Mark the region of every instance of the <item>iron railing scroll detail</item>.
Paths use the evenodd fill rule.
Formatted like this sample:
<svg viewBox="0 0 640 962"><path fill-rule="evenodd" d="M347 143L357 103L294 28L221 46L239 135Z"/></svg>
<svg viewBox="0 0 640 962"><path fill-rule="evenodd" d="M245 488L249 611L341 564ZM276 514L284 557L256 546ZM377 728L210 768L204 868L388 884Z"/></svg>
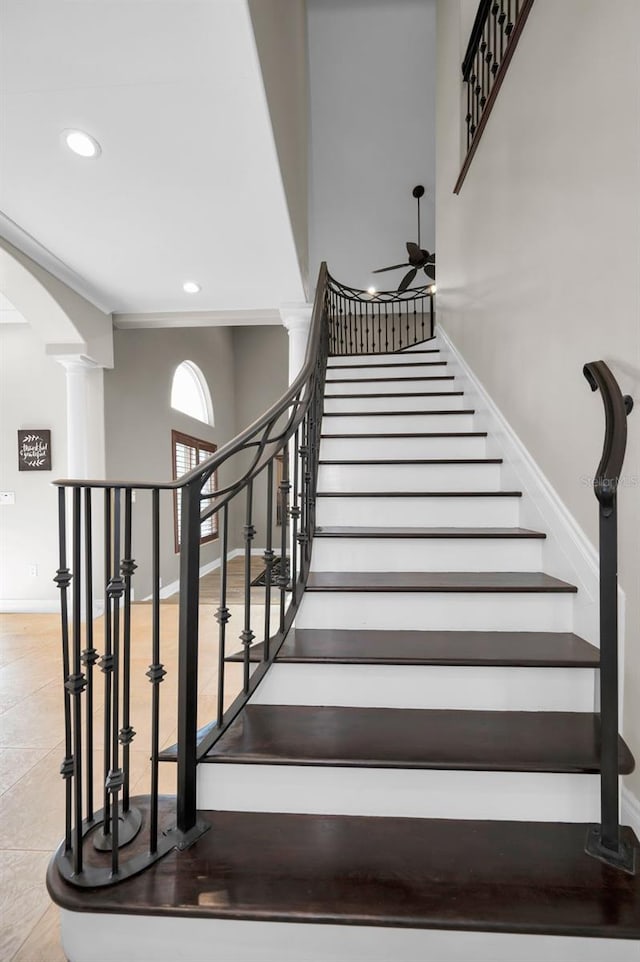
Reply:
<svg viewBox="0 0 640 962"><path fill-rule="evenodd" d="M459 193L514 53L533 4L534 0L480 0L462 66L462 75L465 106L466 156L453 193Z"/></svg>
<svg viewBox="0 0 640 962"><path fill-rule="evenodd" d="M593 391L600 390L605 412L605 436L602 456L594 480L594 491L599 504L600 604L600 741L601 763L601 824L590 828L585 851L606 863L635 874L637 853L635 847L622 837L619 819L619 793L618 728L619 716L618 677L618 602L617 495L627 443L627 418L633 407L632 397L623 395L613 374L604 361L595 361L585 365L583 373Z"/></svg>
<svg viewBox="0 0 640 962"><path fill-rule="evenodd" d="M331 355L379 354L400 351L433 337L435 322L434 311L435 285L431 284L403 291L367 292L341 283L329 276L327 292L327 309L329 321L329 351Z"/></svg>
<svg viewBox="0 0 640 962"><path fill-rule="evenodd" d="M50 867L75 887L97 887L115 884L142 871L171 850L188 848L207 828L197 820L196 766L240 712L271 665L291 625L308 576L315 523L315 502L326 367L329 350L329 286L327 268L321 265L305 360L300 373L279 401L239 435L180 479L164 482L58 480L59 564L55 579L61 600L62 689L65 734L61 774L65 782L64 836ZM161 582L162 523L177 492L181 507L177 679L170 677L165 663ZM218 647L206 718L198 718L198 679L212 639L213 618L201 614L201 525L217 514L219 538L219 602L215 615ZM244 595L233 618L229 600L228 559L241 551L244 558ZM133 600L143 568L150 623L149 637L134 638ZM228 651L230 623L240 620L234 638L240 641L242 681L235 699L230 689ZM161 734L170 704L162 693L177 688L177 741L172 748L162 750ZM174 761L176 797L159 795L159 764ZM263 587L254 587L251 559L257 552L264 560ZM216 471L217 491L209 494L206 484Z"/></svg>

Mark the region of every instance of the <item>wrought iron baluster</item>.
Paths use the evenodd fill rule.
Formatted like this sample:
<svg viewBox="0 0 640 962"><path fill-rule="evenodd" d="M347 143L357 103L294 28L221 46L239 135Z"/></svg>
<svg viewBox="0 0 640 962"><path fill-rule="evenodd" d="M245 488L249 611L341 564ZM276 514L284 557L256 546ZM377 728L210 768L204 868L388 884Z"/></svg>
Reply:
<svg viewBox="0 0 640 962"><path fill-rule="evenodd" d="M104 602L105 606L104 621L104 653L98 664L104 675L104 722L103 745L104 757L103 772L104 776L103 789L103 805L104 815L102 829L103 838L107 838L111 833L111 797L107 787L111 763L111 730L113 661L111 607L108 590L111 573L112 557L112 488L105 488L104 495L104 566L105 588Z"/></svg>
<svg viewBox="0 0 640 962"><path fill-rule="evenodd" d="M130 804L130 747L136 733L131 724L130 716L131 700L131 612L132 578L137 566L132 556L132 491L129 487L125 493L124 548L124 555L121 565L121 571L124 581L123 642L123 671L122 722L119 739L122 746L124 783L122 808L125 816L129 812Z"/></svg>
<svg viewBox="0 0 640 962"><path fill-rule="evenodd" d="M500 0L500 10L498 20L500 31L500 63L502 64L504 55L505 41L505 23L506 19L505 4L505 0Z"/></svg>
<svg viewBox="0 0 640 962"><path fill-rule="evenodd" d="M467 106L467 112L465 117L467 136L467 150L469 147L472 139L471 124L472 119L471 106L471 84L470 80L466 80Z"/></svg>
<svg viewBox="0 0 640 962"><path fill-rule="evenodd" d="M220 602L215 616L219 626L218 674L217 723L219 727L223 724L224 713L225 683L226 627L231 617L229 609L226 603L227 597L228 563L228 501L221 509L222 519L220 553Z"/></svg>
<svg viewBox="0 0 640 962"><path fill-rule="evenodd" d="M66 490L62 486L58 490L59 565L54 581L60 591L61 613L62 672L64 706L65 754L59 771L65 783L65 852L70 853L72 846L72 779L74 772L74 764L72 744L71 696L66 684L70 675L68 590L73 576L67 566L66 547Z"/></svg>
<svg viewBox="0 0 640 962"><path fill-rule="evenodd" d="M302 544L299 540L298 533L298 521L300 517L299 496L299 460L300 456L299 445L299 427L295 433L293 441L293 473L292 502L290 514L292 520L291 551L291 581L292 603L295 607L297 600L298 551L302 548Z"/></svg>
<svg viewBox="0 0 640 962"><path fill-rule="evenodd" d="M271 616L271 592L274 560L275 556L272 545L273 539L273 503L274 493L273 480L274 474L272 458L267 465L267 480L266 525L266 545L263 557L265 564L265 611L263 653L263 660L268 661L270 656Z"/></svg>
<svg viewBox="0 0 640 962"><path fill-rule="evenodd" d="M159 748L160 686L166 674L164 667L160 660L161 655L160 650L160 491L155 487L152 491L152 642L151 664L146 674L152 686L151 725L151 786L149 824L149 854L156 854L158 847L158 804L159 782Z"/></svg>
<svg viewBox="0 0 640 962"><path fill-rule="evenodd" d="M512 17L512 0L507 0L507 22L505 28L505 33L508 41L512 32L514 28L514 23Z"/></svg>
<svg viewBox="0 0 640 962"><path fill-rule="evenodd" d="M93 734L94 686L93 668L98 659L98 654L93 643L93 565L92 534L92 512L91 489L87 487L84 492L85 527L85 648L82 653L82 664L86 670L85 725L86 820L90 824L94 818L93 779L94 775L93 758Z"/></svg>
<svg viewBox="0 0 640 962"><path fill-rule="evenodd" d="M124 783L124 777L119 760L120 657L120 600L124 592L124 582L120 574L121 534L121 488L115 487L114 492L113 574L110 580L107 593L112 605L113 647L112 700L111 766L106 785L107 790L111 796L112 821L111 832L112 875L117 875L119 870L119 836L120 826L119 795Z"/></svg>
<svg viewBox="0 0 640 962"><path fill-rule="evenodd" d="M284 634L285 626L286 600L286 592L288 583L286 555L287 542L288 493L290 488L289 481L289 466L288 449L286 445L283 452L282 471L282 479L279 486L280 492L281 516L281 549L280 568L277 582L280 589L280 632Z"/></svg>
<svg viewBox="0 0 640 962"><path fill-rule="evenodd" d="M178 711L177 810L177 830L186 841L202 834L197 824L196 789L197 745L197 698L193 696L198 690L199 573L201 525L200 497L208 476L203 475L182 488L181 501L179 648L178 657Z"/></svg>
<svg viewBox="0 0 640 962"><path fill-rule="evenodd" d="M243 532L245 546L244 569L245 580L244 589L244 626L240 637L244 652L243 664L244 668L244 691L248 693L250 677L250 647L255 637L251 627L251 546L256 530L252 522L253 481L249 481L246 490L246 520Z"/></svg>
<svg viewBox="0 0 640 962"><path fill-rule="evenodd" d="M498 0L494 0L491 12L493 17L493 62L491 66L492 75L495 76L499 68L498 45L498 15L500 7Z"/></svg>
<svg viewBox="0 0 640 962"><path fill-rule="evenodd" d="M82 694L86 684L81 665L82 647L81 603L82 599L81 561L82 543L81 520L81 488L73 487L73 559L72 563L73 579L72 585L73 607L73 640L72 673L65 682L72 700L73 734L73 760L74 766L73 789L73 820L74 824L73 855L74 873L80 875L83 867L83 823L82 730Z"/></svg>

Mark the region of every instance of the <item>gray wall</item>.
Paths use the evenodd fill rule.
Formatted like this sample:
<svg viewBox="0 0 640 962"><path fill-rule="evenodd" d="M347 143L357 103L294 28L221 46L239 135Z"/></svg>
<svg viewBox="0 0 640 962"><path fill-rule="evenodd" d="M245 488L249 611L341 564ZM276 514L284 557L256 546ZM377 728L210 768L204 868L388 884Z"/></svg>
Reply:
<svg viewBox="0 0 640 962"><path fill-rule="evenodd" d="M288 336L284 328L272 326L234 328L233 336L235 367L235 390L236 418L239 430L255 421L285 392L288 385ZM266 544L266 528L267 496L265 471L255 482L254 488L255 502L253 523L256 528L254 548L264 548ZM272 537L276 550L279 543L280 528L273 526ZM239 531L245 520L241 517L236 521ZM277 477L274 473L274 486Z"/></svg>
<svg viewBox="0 0 640 962"><path fill-rule="evenodd" d="M105 405L107 477L126 481L167 480L171 478L171 430L175 429L215 443L220 447L256 418L283 393L287 382L287 337L283 328L275 327L193 328L115 331L115 369L105 373ZM210 427L170 408L170 393L173 374L177 365L188 358L199 366L207 380L213 401L215 426ZM151 498L143 491L137 491L135 504L134 555L139 566L134 579L137 599L150 594L151 534ZM164 586L178 579L179 570L173 537L173 506L171 494L163 494L161 501L161 573ZM236 505L230 516L230 549L241 546L244 520L241 506ZM256 547L264 547L264 496L259 481L256 486ZM202 547L201 565L220 557L217 541ZM224 485L240 472L238 460L219 472L219 485Z"/></svg>
<svg viewBox="0 0 640 962"><path fill-rule="evenodd" d="M588 478L593 476L601 453L604 427L601 399L590 392L581 372L585 362L604 358L627 393L640 398L640 197L637 186L640 163L640 79L636 44L640 29L640 4L635 0L617 0L614 13L598 0L536 0L459 197L451 193L462 163L460 65L467 38L459 0L438 0L438 319L591 541L597 545L597 505ZM640 415L630 415L627 456L619 495L620 535L620 582L626 593L625 733L635 754L640 752L640 507ZM640 771L628 779L640 798Z"/></svg>
<svg viewBox="0 0 640 962"><path fill-rule="evenodd" d="M232 335L227 328L170 329L115 331L115 368L105 373L105 413L107 478L127 481L170 480L172 476L171 445L171 430L175 429L221 445L232 438L236 432ZM178 364L187 359L194 361L201 369L208 383L213 400L215 423L213 428L173 410L169 404L173 374ZM151 500L148 494L138 490L135 504L134 555L139 566L134 579L136 599L150 594L151 528ZM172 496L166 492L161 499L161 572L163 585L178 579L178 558L174 549ZM201 564L206 563L218 557L218 541L202 547Z"/></svg>
<svg viewBox="0 0 640 962"><path fill-rule="evenodd" d="M417 240L416 203L410 192L415 184L424 184L427 193L422 202L422 245L432 251L434 242L435 134L435 0L308 0L308 26L310 93L310 278L315 283L320 261L326 260L332 273L341 281L366 289L371 283L380 289L394 289L403 275L401 271L373 276L371 270L406 261L406 240Z"/></svg>
<svg viewBox="0 0 640 962"><path fill-rule="evenodd" d="M57 610L59 592L52 580L58 565L57 495L51 481L66 475L66 401L65 372L62 366L45 354L43 342L29 324L0 325L0 490L15 492L15 504L0 506L0 569L2 577L0 600L33 602ZM52 452L52 470L48 472L19 472L17 458L17 429L42 428L51 430ZM37 576L28 574L31 565L37 565Z"/></svg>

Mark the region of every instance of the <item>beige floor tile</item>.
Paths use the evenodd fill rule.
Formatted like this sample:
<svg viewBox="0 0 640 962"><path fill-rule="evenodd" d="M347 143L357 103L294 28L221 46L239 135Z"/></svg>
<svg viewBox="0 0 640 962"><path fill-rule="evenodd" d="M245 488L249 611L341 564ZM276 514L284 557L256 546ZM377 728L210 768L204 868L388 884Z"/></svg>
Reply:
<svg viewBox="0 0 640 962"><path fill-rule="evenodd" d="M2 795L24 776L31 768L47 754L47 749L31 749L5 748L0 750L0 795Z"/></svg>
<svg viewBox="0 0 640 962"><path fill-rule="evenodd" d="M56 906L50 905L13 958L10 962L67 962L61 945L60 936L59 912Z"/></svg>
<svg viewBox="0 0 640 962"><path fill-rule="evenodd" d="M44 883L46 869L51 856L49 852L1 851L0 856L0 959L10 961L29 935L50 904Z"/></svg>

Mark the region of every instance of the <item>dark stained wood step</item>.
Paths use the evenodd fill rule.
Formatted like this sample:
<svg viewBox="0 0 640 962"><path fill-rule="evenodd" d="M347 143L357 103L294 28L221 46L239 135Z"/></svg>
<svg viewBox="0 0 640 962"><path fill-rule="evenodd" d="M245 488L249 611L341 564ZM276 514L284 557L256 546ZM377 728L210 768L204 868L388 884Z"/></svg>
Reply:
<svg viewBox="0 0 640 962"><path fill-rule="evenodd" d="M358 365L354 364L346 364L344 365L331 363L335 356L346 357L351 357L355 356L376 359L385 358L388 364L396 358L402 358L406 356L404 352L388 352L375 352L377 353L365 352L355 355L330 355L327 366L333 369L338 368L360 366L367 367L367 364ZM410 352L419 357L423 355L431 355L441 353L440 349L436 348L424 349Z"/></svg>
<svg viewBox="0 0 640 962"><path fill-rule="evenodd" d="M324 412L323 417L327 418L338 417L405 417L436 415L471 415L475 414L475 409L435 410L418 411L414 409L407 411L370 411L348 412Z"/></svg>
<svg viewBox="0 0 640 962"><path fill-rule="evenodd" d="M381 432L371 433L332 433L330 434L322 432L321 438L334 439L352 439L364 438L371 439L394 438L458 438L487 437L487 432L419 432L409 433L399 432L385 433Z"/></svg>
<svg viewBox="0 0 640 962"><path fill-rule="evenodd" d="M335 378L327 379L326 386L343 383L359 383L357 384L388 382L436 381L449 380L455 380L455 375L424 375L419 377L415 376L405 377L392 376L384 377L358 378ZM326 397L334 396L325 392Z"/></svg>
<svg viewBox="0 0 640 962"><path fill-rule="evenodd" d="M336 707L328 706L253 705L249 703L202 760L206 763L266 764L481 771L503 771L594 774L599 772L599 720L596 714L574 712L486 711ZM619 738L619 762L621 775L634 771L633 758L624 741Z"/></svg>
<svg viewBox="0 0 640 962"><path fill-rule="evenodd" d="M458 572L351 572L339 571L335 572L310 572L305 591L360 592L443 592L502 593L576 593L577 587L541 572L490 572L484 571Z"/></svg>
<svg viewBox="0 0 640 962"><path fill-rule="evenodd" d="M317 492L316 497L336 498L449 498L462 497L467 498L471 497L484 498L509 497L522 497L522 492L517 491L400 491L375 492L359 491L361 492Z"/></svg>
<svg viewBox="0 0 640 962"><path fill-rule="evenodd" d="M291 629L277 656L277 662L333 664L370 664L499 667L548 667L595 668L599 666L599 650L575 634L546 632L423 631L412 630L398 631L359 629L301 629ZM251 661L262 661L264 646L260 643L250 649ZM242 661L245 653L239 652L229 657L228 661Z"/></svg>
<svg viewBox="0 0 640 962"><path fill-rule="evenodd" d="M430 459L320 459L318 464L335 465L389 465L473 465L502 464L504 459L500 458L432 458Z"/></svg>
<svg viewBox="0 0 640 962"><path fill-rule="evenodd" d="M444 366L449 362L442 360L431 360L429 361L420 361L412 362L400 361L392 362L394 361L377 362L362 364L328 365L330 370L376 369L393 368L401 367L406 368Z"/></svg>
<svg viewBox="0 0 640 962"><path fill-rule="evenodd" d="M365 398L396 398L400 397L411 398L436 397L454 397L463 395L464 391L453 391L449 392L428 392L414 393L408 392L386 393L376 393L338 394L324 395L328 399L342 399Z"/></svg>
<svg viewBox="0 0 640 962"><path fill-rule="evenodd" d="M606 866L583 853L587 825L513 821L464 821L362 816L200 811L197 816L211 827L197 842L184 852L173 851L143 873L112 887L80 890L64 882L51 864L46 881L53 901L69 911L137 915L328 923L636 939L640 938L640 879ZM167 826L174 815L172 801L163 800L160 825ZM625 828L625 841L638 844L632 832Z"/></svg>
<svg viewBox="0 0 640 962"><path fill-rule="evenodd" d="M315 529L315 537L330 538L371 539L523 539L546 539L546 533L516 527L506 528L475 527L471 528L457 527L369 527L346 526L324 526Z"/></svg>

